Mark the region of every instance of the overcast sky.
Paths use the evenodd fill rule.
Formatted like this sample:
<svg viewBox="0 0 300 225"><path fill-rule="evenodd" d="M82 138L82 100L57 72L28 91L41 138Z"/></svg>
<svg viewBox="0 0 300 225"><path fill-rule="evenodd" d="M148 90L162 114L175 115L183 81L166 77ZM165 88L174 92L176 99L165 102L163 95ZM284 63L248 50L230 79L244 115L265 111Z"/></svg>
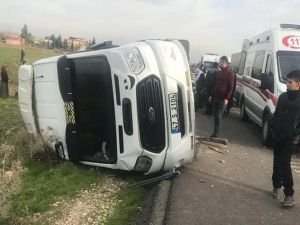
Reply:
<svg viewBox="0 0 300 225"><path fill-rule="evenodd" d="M229 55L240 50L244 38L249 38L272 27L278 27L280 23L291 23L300 24L300 0L226 0L108 0L18 0L1 0L0 11L0 30L14 31L19 33L24 24L27 24L29 30L33 35L43 37L54 33L56 35L60 34L64 37L74 36L89 39L95 38L98 43L108 40L113 40L117 45L137 40L152 38L177 38L190 40L191 49L191 61L197 61L203 53L208 52Z"/></svg>

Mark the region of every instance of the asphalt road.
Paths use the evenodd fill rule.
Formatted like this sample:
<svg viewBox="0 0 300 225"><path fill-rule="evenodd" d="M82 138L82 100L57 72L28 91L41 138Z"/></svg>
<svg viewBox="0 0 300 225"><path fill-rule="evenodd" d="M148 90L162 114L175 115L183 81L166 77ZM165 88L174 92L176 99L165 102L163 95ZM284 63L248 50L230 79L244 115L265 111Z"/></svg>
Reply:
<svg viewBox="0 0 300 225"><path fill-rule="evenodd" d="M239 112L236 108L229 116L224 118L221 136L229 140L229 144L227 149L222 149L225 155L209 149L206 145L200 144L201 156L191 164L182 169L182 174L173 180L165 222L166 225L181 225L185 224L206 225L257 225L261 224L272 225L291 225L300 224L300 158L294 157L292 163L295 187L295 192L296 204L294 208L286 209L281 207L281 203L283 196L282 192L280 200L274 200L271 196L272 185L271 181L272 167L272 149L263 147L261 143L261 129L249 121L247 123L239 121ZM213 122L211 117L196 112L196 135L203 136L209 136L212 131Z"/></svg>

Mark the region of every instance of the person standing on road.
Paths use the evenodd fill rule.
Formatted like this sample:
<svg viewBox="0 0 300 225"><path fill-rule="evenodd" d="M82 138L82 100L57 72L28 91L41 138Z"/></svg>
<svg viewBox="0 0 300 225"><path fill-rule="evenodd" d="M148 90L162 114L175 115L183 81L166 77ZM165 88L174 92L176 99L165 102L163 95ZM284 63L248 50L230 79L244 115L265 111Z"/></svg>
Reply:
<svg viewBox="0 0 300 225"><path fill-rule="evenodd" d="M211 137L218 137L224 112L232 93L234 84L234 75L228 64L228 59L225 55L220 58L219 65L219 69L216 73L215 75L214 84L211 92L209 96L209 102L213 102L214 129L213 134L212 133Z"/></svg>
<svg viewBox="0 0 300 225"><path fill-rule="evenodd" d="M210 115L212 115L213 108L212 106L212 102L209 102L208 100L209 96L212 91L214 87L215 79L216 74L218 70L218 62L214 62L214 64L213 68L209 69L206 76L206 97L207 95L206 101L205 114Z"/></svg>
<svg viewBox="0 0 300 225"><path fill-rule="evenodd" d="M233 71L234 76L234 80L233 89L231 96L229 100L225 111L225 115L228 116L230 113L230 111L233 106L233 95L235 91L237 79L237 76L235 71Z"/></svg>
<svg viewBox="0 0 300 225"><path fill-rule="evenodd" d="M279 191L283 185L285 196L281 206L289 207L294 206L295 202L294 199L293 178L291 168L291 159L293 152L297 149L300 138L300 70L291 71L287 76L287 91L279 96L278 102L273 117L272 126L272 130L274 141L274 146L273 173L272 177L273 185L273 199L279 199Z"/></svg>
<svg viewBox="0 0 300 225"><path fill-rule="evenodd" d="M2 66L1 69L1 82L0 93L0 97L5 98L9 97L8 82L9 78L8 80L8 75L7 68L4 66Z"/></svg>
<svg viewBox="0 0 300 225"><path fill-rule="evenodd" d="M23 65L25 62L25 58L24 60L25 54L25 52L23 48L21 50L21 56L20 63Z"/></svg>
<svg viewBox="0 0 300 225"><path fill-rule="evenodd" d="M200 67L195 70L196 74L196 95L197 95L195 99L196 99L195 103L195 110L196 112L198 108L202 108L202 107L205 103L206 96L205 89L206 89L205 82L205 74L206 72L204 68L204 67L203 63Z"/></svg>

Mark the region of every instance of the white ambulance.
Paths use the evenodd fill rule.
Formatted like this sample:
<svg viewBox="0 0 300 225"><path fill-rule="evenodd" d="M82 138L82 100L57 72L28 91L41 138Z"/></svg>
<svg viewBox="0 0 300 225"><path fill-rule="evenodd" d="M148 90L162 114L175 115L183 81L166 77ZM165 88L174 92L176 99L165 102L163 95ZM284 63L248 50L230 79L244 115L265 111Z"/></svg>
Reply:
<svg viewBox="0 0 300 225"><path fill-rule="evenodd" d="M300 69L300 25L285 24L281 24L279 28L275 28L262 33L249 40L244 41L237 71L237 84L235 96L240 108L240 116L243 121L249 118L263 128L263 144L268 145L272 144L271 125L271 119L275 109L279 95L286 91L286 77L289 72L295 70Z"/></svg>
<svg viewBox="0 0 300 225"><path fill-rule="evenodd" d="M30 65L22 65L19 70L19 104L24 123L28 132L41 135L46 143L58 154L60 158L83 164L115 169L140 171L147 174L179 167L187 162L191 162L194 156L194 103L187 55L179 40L146 40L106 49L69 54L40 60Z"/></svg>

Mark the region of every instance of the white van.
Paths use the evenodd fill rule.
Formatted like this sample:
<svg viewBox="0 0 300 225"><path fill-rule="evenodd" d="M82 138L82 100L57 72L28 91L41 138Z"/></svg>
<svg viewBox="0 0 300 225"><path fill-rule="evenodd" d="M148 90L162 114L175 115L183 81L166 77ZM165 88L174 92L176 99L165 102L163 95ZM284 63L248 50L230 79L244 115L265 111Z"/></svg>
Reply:
<svg viewBox="0 0 300 225"><path fill-rule="evenodd" d="M71 54L39 60L32 65L22 65L19 70L19 103L24 123L28 132L41 135L46 143L58 154L60 158L83 164L115 169L140 171L147 174L178 167L193 160L194 152L194 103L187 54L178 40L147 40L133 43L119 47Z"/></svg>
<svg viewBox="0 0 300 225"><path fill-rule="evenodd" d="M201 60L201 64L203 64L205 68L206 67L208 71L212 71L217 69L217 67L219 60L220 56L216 54L211 53L207 53L203 55Z"/></svg>
<svg viewBox="0 0 300 225"><path fill-rule="evenodd" d="M243 45L237 73L237 84L235 97L240 107L240 116L243 121L249 118L263 128L263 144L270 145L272 141L271 128L271 119L275 109L279 95L286 91L286 77L289 72L293 70L300 69L300 25L281 24L280 28L269 30L256 36L251 40L245 40Z"/></svg>

